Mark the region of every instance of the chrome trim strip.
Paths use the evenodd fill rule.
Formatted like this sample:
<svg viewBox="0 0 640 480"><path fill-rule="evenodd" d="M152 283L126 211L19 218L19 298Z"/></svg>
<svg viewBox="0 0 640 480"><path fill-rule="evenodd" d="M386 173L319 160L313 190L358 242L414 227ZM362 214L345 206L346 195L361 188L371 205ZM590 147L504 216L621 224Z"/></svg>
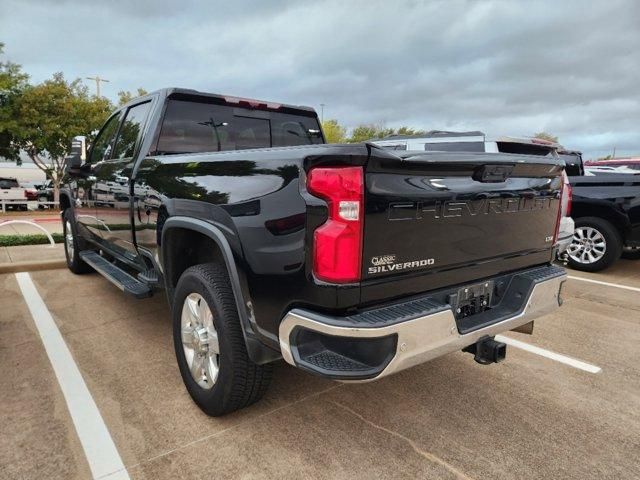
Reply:
<svg viewBox="0 0 640 480"><path fill-rule="evenodd" d="M502 321L465 335L459 334L452 310L446 310L405 322L383 327L350 327L334 326L311 319L305 310L295 309L285 315L279 329L279 341L283 358L289 364L296 366L290 344L290 336L295 327L301 327L334 336L368 338L398 334L397 349L393 359L378 376L367 380L344 380L363 382L375 380L463 348L474 343L483 336L493 336L516 328L554 311L559 307L559 297L561 285L567 278L567 274L537 283L534 287L522 312Z"/></svg>

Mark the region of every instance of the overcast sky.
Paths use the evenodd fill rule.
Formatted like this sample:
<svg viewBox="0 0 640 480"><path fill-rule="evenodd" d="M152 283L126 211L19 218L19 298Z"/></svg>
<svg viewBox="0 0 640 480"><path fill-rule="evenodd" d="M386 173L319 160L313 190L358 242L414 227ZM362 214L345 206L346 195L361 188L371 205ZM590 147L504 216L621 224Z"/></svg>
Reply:
<svg viewBox="0 0 640 480"><path fill-rule="evenodd" d="M574 1L472 1L468 2L372 1L266 1L111 0L105 3L82 0L0 0L0 42L4 42L7 58L22 65L36 83L61 70L69 78L99 75L111 81L103 84L102 93L115 100L118 90L153 89L172 86L313 106L320 112L320 103L326 104L323 115L350 127L366 122L431 129L480 129L491 135L529 135L542 130L558 135L564 146L583 150L588 158L611 153L615 146L618 156L640 153L640 0Z"/></svg>

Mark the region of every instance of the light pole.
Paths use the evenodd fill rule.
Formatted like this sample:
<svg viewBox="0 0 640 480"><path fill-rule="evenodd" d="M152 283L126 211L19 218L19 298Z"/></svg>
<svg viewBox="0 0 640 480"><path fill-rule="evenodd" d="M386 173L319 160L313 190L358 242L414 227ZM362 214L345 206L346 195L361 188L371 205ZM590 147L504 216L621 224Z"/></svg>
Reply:
<svg viewBox="0 0 640 480"><path fill-rule="evenodd" d="M206 126L210 126L213 127L216 136L217 144L218 151L221 151L221 142L218 130L218 127L224 126L228 126L228 122L222 122L216 123L214 119L210 117L210 120L206 122L198 122L198 124Z"/></svg>
<svg viewBox="0 0 640 480"><path fill-rule="evenodd" d="M325 104L323 103L320 104L321 108L321 123L324 123L324 110Z"/></svg>
<svg viewBox="0 0 640 480"><path fill-rule="evenodd" d="M100 84L101 82L105 82L109 83L111 81L106 79L99 77L101 76L96 75L95 77L86 77L86 79L93 80L94 80L96 84L97 96L98 97L100 97Z"/></svg>

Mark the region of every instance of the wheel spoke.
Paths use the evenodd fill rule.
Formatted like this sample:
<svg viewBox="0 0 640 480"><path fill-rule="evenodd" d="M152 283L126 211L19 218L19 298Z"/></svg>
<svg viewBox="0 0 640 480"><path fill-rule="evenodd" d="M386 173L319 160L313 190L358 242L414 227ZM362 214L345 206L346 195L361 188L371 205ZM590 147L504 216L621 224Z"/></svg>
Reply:
<svg viewBox="0 0 640 480"><path fill-rule="evenodd" d="M204 372L209 384L212 385L216 382L219 368L217 362L215 355L206 359L204 363Z"/></svg>
<svg viewBox="0 0 640 480"><path fill-rule="evenodd" d="M208 329L207 335L208 337L208 344L209 352L213 354L219 354L220 352L218 336L217 332L213 329Z"/></svg>
<svg viewBox="0 0 640 480"><path fill-rule="evenodd" d="M206 302L202 297L197 304L198 316L199 324L207 327L210 322L211 312Z"/></svg>
<svg viewBox="0 0 640 480"><path fill-rule="evenodd" d="M191 326L185 326L187 327L182 327L181 335L183 346L187 347L188 348L194 348L193 343L194 338L193 337L193 332L194 328Z"/></svg>
<svg viewBox="0 0 640 480"><path fill-rule="evenodd" d="M190 367L190 371L194 380L199 381L201 380L203 373L203 363L204 357L195 353L192 363Z"/></svg>
<svg viewBox="0 0 640 480"><path fill-rule="evenodd" d="M187 297L186 301L187 303L188 309L194 322L198 324L200 320L199 311L198 300L193 298Z"/></svg>

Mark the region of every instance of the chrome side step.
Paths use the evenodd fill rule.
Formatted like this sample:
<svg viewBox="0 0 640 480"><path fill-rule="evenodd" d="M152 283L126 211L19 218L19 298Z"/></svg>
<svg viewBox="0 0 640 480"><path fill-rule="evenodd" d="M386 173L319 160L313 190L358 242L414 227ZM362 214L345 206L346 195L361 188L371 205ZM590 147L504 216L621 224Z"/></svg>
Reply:
<svg viewBox="0 0 640 480"><path fill-rule="evenodd" d="M132 276L112 263L108 261L94 251L83 251L79 253L82 260L91 266L108 280L124 292L132 295L137 298L145 298L153 295L152 287L136 279Z"/></svg>

